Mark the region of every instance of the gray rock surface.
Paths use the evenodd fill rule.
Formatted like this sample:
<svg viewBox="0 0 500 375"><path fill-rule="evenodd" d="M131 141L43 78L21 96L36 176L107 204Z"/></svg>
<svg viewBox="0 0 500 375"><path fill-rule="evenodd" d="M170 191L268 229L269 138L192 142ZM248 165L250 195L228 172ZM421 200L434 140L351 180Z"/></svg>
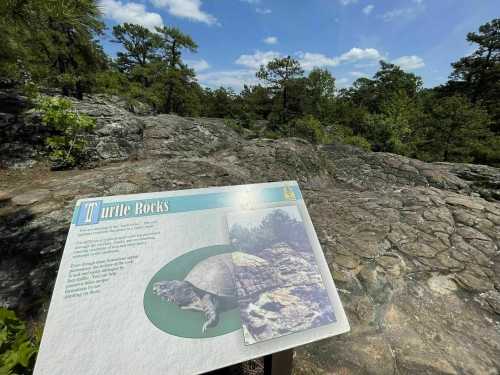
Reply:
<svg viewBox="0 0 500 375"><path fill-rule="evenodd" d="M496 195L499 170L493 168L460 164L426 163L390 154L365 152L348 146L334 145L318 148L298 139L267 140L263 139L245 140L223 125L221 120L199 119L181 119L174 116L136 116L105 102L112 114L101 119L103 128L109 127L110 141L118 144L116 159L130 155L126 161L117 161L91 170L54 172L34 168L20 171L0 170L0 188L4 197L0 205L0 304L43 320L75 202L82 197L294 179L299 183L352 327L351 333L296 349L296 374L498 374L500 370L500 206ZM113 134L113 122L124 129Z"/></svg>

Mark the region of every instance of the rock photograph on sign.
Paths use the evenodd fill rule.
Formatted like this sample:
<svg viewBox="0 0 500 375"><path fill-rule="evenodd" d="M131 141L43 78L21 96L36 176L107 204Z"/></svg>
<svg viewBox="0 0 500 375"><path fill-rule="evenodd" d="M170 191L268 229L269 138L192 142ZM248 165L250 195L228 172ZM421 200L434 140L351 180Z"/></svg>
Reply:
<svg viewBox="0 0 500 375"><path fill-rule="evenodd" d="M234 275L244 339L246 344L252 344L302 330L318 327L335 321L333 310L313 253L306 231L296 207L291 206L228 214L228 223L231 243L237 250L232 255L234 266Z"/></svg>

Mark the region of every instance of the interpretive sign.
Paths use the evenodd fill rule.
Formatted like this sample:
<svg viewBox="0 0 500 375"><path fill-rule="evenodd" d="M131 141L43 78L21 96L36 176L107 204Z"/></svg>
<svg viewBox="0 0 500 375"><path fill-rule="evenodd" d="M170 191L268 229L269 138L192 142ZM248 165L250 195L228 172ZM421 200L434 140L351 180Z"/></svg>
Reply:
<svg viewBox="0 0 500 375"><path fill-rule="evenodd" d="M35 368L35 375L140 374L186 374L201 373L284 350L348 331L348 323L297 183L283 182L84 199L77 202L61 263Z"/></svg>

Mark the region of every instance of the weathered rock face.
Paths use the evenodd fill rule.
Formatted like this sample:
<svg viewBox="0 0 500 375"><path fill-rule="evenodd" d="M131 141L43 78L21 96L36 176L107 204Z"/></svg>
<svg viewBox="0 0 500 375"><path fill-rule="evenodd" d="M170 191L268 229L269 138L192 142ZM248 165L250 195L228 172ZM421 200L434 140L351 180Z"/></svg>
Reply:
<svg viewBox="0 0 500 375"><path fill-rule="evenodd" d="M87 149L83 167L87 168L110 163L147 157L196 156L203 156L239 141L234 132L225 126L223 119L187 119L172 115L153 116L152 110L143 105L128 103L116 97L97 95L87 97L83 100L71 99L74 111L94 117L97 126L87 137ZM0 91L0 137L3 141L0 147L0 168L21 169L34 166L38 161L46 159L47 151L45 140L50 134L49 129L42 124L40 114L32 110L25 113L20 112L29 106L27 99L12 92Z"/></svg>
<svg viewBox="0 0 500 375"><path fill-rule="evenodd" d="M91 170L56 172L31 170L17 171L0 171L0 189L8 192L0 195L0 304L37 317L44 316L76 198L84 197L293 179L299 182L353 329L350 333L297 349L296 374L499 374L500 367L500 204L497 200L499 170L488 167L441 163L429 164L395 155L365 152L343 145L316 147L297 139L268 140L264 139L244 140L225 126L221 120L197 119L181 119L174 116L135 116L103 102L122 117L121 121L103 117L103 127L124 126L124 130L112 134L110 139L134 145L135 156ZM129 146L123 146L124 154L128 154Z"/></svg>

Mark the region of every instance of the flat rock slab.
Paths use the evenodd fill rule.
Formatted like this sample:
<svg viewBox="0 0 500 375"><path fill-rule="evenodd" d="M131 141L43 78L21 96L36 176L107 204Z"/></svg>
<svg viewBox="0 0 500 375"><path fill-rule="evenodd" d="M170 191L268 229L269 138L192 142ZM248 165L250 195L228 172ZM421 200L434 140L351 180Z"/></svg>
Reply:
<svg viewBox="0 0 500 375"><path fill-rule="evenodd" d="M50 196L50 190L41 189L40 190L36 190L27 192L19 195L14 196L12 199L12 203L19 206L25 206L30 205L43 200Z"/></svg>

